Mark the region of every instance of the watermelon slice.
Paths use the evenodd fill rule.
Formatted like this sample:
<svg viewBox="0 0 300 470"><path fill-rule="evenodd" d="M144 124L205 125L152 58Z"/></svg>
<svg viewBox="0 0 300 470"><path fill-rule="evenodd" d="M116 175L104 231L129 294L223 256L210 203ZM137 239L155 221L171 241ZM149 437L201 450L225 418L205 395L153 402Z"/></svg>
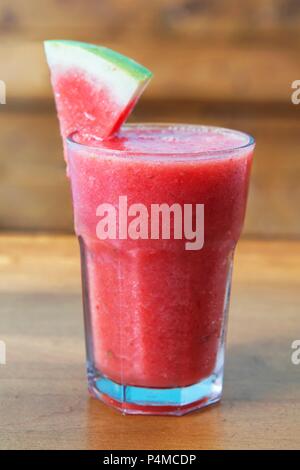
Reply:
<svg viewBox="0 0 300 470"><path fill-rule="evenodd" d="M77 131L86 141L88 137L95 139L106 139L118 130L129 114L152 75L150 71L132 60L108 48L75 41L57 40L45 41L45 51L51 74L51 80L55 96L56 105L63 139Z"/></svg>

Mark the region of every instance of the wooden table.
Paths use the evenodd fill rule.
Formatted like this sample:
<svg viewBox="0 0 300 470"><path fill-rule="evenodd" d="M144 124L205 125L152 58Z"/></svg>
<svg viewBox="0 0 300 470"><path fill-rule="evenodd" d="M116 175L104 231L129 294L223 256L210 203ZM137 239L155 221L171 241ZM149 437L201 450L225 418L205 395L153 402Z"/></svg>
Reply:
<svg viewBox="0 0 300 470"><path fill-rule="evenodd" d="M117 412L90 398L87 393L84 366L84 349L78 247L73 236L17 236L1 235L0 240L0 339L7 343L7 365L0 365L0 449L179 449L300 448L300 365L293 365L291 359L291 343L300 336L300 241L240 241L236 256L232 297L224 395L222 403L209 409L179 418L121 416Z"/></svg>

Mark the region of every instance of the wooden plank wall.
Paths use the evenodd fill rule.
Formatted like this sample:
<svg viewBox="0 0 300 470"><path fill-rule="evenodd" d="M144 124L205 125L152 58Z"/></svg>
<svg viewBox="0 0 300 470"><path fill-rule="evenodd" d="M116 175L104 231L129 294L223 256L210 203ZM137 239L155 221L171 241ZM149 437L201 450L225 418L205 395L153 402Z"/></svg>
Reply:
<svg viewBox="0 0 300 470"><path fill-rule="evenodd" d="M42 44L42 39L69 38L105 44L137 59L153 70L155 77L130 120L189 122L229 126L250 132L257 138L257 147L246 222L244 234L249 236L298 237L300 233L300 107L291 103L291 83L300 77L300 4L297 0L130 0L0 0L0 79L5 81L7 89L7 104L0 106L0 230L37 230L72 231L72 217L68 184L65 178L61 147Z"/></svg>

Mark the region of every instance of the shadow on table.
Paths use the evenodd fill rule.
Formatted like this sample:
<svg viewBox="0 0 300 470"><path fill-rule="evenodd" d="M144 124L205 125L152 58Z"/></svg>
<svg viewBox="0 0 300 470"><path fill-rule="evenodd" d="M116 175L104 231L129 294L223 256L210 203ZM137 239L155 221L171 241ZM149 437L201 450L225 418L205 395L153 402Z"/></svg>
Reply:
<svg viewBox="0 0 300 470"><path fill-rule="evenodd" d="M224 395L222 404L193 413L180 418L168 417L123 416L99 402L91 398L87 404L87 442L88 448L97 449L175 449L191 449L221 448L226 428L226 416L233 403L252 402L263 404L270 401L283 402L287 400L300 401L299 382L299 369L291 363L291 338L229 347L227 354Z"/></svg>
<svg viewBox="0 0 300 470"><path fill-rule="evenodd" d="M201 449L222 447L226 433L226 416L231 415L230 406L235 403L252 402L263 405L271 401L279 403L289 401L300 402L299 369L291 361L293 335L262 342L256 342L230 346L227 351L224 395L223 404L179 418L173 417L123 416L94 399L89 399L84 374L83 332L81 298L80 292L63 294L41 293L5 293L1 292L2 307L0 330L8 342L10 356L7 367L3 371L3 376L6 380L6 408L16 411L7 414L7 423L18 423L19 432L32 432L39 436L40 445L47 446L48 429L56 429L50 444L58 448L73 444L78 448L101 449ZM12 377L19 377L12 392L10 385ZM61 442L60 435L68 435L70 440L65 444ZM41 432L45 432L45 443L41 438ZM20 435L20 442L25 445ZM49 386L52 391L49 395Z"/></svg>
<svg viewBox="0 0 300 470"><path fill-rule="evenodd" d="M291 358L293 352L291 345L294 338L290 337L275 339L268 341L237 345L229 347L227 352L226 359L224 391L224 400L244 400L249 401L282 400L300 398L299 379L299 367L293 364Z"/></svg>
<svg viewBox="0 0 300 470"><path fill-rule="evenodd" d="M130 415L124 416L95 399L91 398L87 404L87 448L95 450L99 449L122 450L140 449L145 450L150 449L154 450L173 449L200 449L214 448L214 443L220 442L223 432L223 420L219 413L220 407L216 405L206 409L180 417L156 416L136 416Z"/></svg>

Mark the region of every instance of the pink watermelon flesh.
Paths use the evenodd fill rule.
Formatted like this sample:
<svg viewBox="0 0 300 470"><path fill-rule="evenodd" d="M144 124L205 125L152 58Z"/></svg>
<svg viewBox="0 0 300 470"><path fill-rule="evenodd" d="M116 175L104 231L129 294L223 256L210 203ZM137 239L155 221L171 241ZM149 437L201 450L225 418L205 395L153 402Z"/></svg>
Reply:
<svg viewBox="0 0 300 470"><path fill-rule="evenodd" d="M152 75L150 71L131 59L110 49L100 46L75 41L51 40L45 42L45 51L51 74L51 81L54 92L61 133L64 142L65 158L67 163L66 138L76 133L77 138L84 140L88 144L90 140L100 140L109 139L121 126L133 108Z"/></svg>
<svg viewBox="0 0 300 470"><path fill-rule="evenodd" d="M134 97L125 108L121 108L114 100L108 88L95 89L89 80L87 80L84 73L79 73L78 70L71 70L66 73L52 72L52 84L54 91L57 110L60 120L61 136L65 138L75 132L83 137L86 143L89 135L93 139L107 138L116 131L126 119L137 101L138 97Z"/></svg>

